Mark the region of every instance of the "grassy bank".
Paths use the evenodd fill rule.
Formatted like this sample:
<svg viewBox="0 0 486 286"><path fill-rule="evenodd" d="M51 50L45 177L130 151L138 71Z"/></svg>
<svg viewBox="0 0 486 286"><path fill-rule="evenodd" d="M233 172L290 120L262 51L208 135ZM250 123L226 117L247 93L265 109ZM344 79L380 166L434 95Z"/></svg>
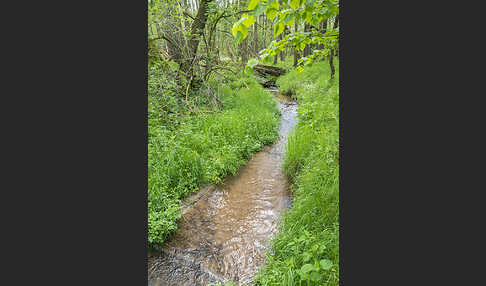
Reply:
<svg viewBox="0 0 486 286"><path fill-rule="evenodd" d="M255 279L257 285L339 285L339 121L338 68L334 79L329 81L330 71L328 62L320 62L308 67L302 72L293 71L279 78L277 82L281 92L296 97L299 102L299 123L289 138L284 166L285 171L292 181L293 205L285 216L279 233L273 242L273 254L268 254L267 261Z"/></svg>
<svg viewBox="0 0 486 286"><path fill-rule="evenodd" d="M183 97L171 93L169 88L174 82L157 67L150 67L149 72L149 87L148 91L149 103L148 115L149 119L148 170L148 242L150 248L157 248L177 227L176 221L180 218L180 199L207 183L218 182L229 173L235 174L240 166L247 161L250 156L264 145L275 141L278 137L279 112L271 95L253 79L241 75L227 79L227 83L213 82L213 90L217 91L221 104L211 104L211 97L203 94L192 95L188 104Z"/></svg>

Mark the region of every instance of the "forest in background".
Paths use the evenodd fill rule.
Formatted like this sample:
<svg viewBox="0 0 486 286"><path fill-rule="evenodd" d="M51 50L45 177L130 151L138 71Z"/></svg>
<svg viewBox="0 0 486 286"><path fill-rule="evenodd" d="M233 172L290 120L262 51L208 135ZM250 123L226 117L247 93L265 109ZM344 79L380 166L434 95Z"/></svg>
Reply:
<svg viewBox="0 0 486 286"><path fill-rule="evenodd" d="M293 183L294 206L285 217L281 232L273 242L274 249L254 283L259 285L338 285L339 262L338 223L338 103L339 9L337 1L311 0L238 0L148 0L148 120L149 126L148 181L148 244L150 249L157 250L168 237L177 230L177 221L181 216L181 198L207 184L220 182L229 174L235 174L252 154L278 138L279 112L272 97L261 85L269 80L275 81L281 91L299 100L299 123L289 142L285 163L285 171ZM281 67L287 74L278 78L268 66Z"/></svg>

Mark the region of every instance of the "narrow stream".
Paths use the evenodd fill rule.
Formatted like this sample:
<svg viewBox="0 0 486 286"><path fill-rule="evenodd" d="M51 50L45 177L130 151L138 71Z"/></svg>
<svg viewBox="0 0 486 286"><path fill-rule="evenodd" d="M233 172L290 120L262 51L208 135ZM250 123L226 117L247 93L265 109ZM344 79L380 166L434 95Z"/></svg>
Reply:
<svg viewBox="0 0 486 286"><path fill-rule="evenodd" d="M291 199L287 180L282 171L282 163L288 136L297 119L296 102L274 90L270 90L278 101L282 116L280 127L280 138L273 146L267 146L251 158L247 165L242 168L237 176L229 176L222 184L215 186L198 198L194 204L183 212L183 216L179 223L179 228L174 236L164 244L162 252L149 255L148 267L149 285L198 285L205 286L210 283L234 281L239 285L248 285L257 271L264 263L266 251L269 246L269 241L276 233L278 221L283 211L290 206Z"/></svg>

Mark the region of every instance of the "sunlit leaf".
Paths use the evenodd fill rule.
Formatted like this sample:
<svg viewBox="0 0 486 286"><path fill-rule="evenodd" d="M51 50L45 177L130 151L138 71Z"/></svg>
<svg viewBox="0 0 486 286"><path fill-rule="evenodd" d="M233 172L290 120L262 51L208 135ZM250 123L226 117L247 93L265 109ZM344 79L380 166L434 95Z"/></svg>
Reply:
<svg viewBox="0 0 486 286"><path fill-rule="evenodd" d="M246 26L246 27L250 27L252 24L256 22L256 20L254 16L253 15L243 14L244 18L245 17L247 18L243 20L242 24Z"/></svg>
<svg viewBox="0 0 486 286"><path fill-rule="evenodd" d="M258 64L258 60L254 58L253 58L249 60L248 61L247 65L251 68L252 68Z"/></svg>
<svg viewBox="0 0 486 286"><path fill-rule="evenodd" d="M269 64L273 63L272 62L272 56L270 55L266 55L268 56L263 57L263 63L268 65Z"/></svg>
<svg viewBox="0 0 486 286"><path fill-rule="evenodd" d="M247 65L244 70L244 73L249 75L253 75L253 71L251 67Z"/></svg>
<svg viewBox="0 0 486 286"><path fill-rule="evenodd" d="M250 0L250 2L248 6L248 10L253 10L258 4L260 0Z"/></svg>
<svg viewBox="0 0 486 286"><path fill-rule="evenodd" d="M243 39L243 33L242 35L241 31L238 30L236 34L236 39L235 39L237 43L240 43Z"/></svg>
<svg viewBox="0 0 486 286"><path fill-rule="evenodd" d="M241 26L242 22L246 19L242 18L233 25L232 30L233 36L236 37L237 35L237 30L238 32L241 28Z"/></svg>
<svg viewBox="0 0 486 286"><path fill-rule="evenodd" d="M295 22L295 17L292 17L290 21L287 23L289 26L293 26Z"/></svg>
<svg viewBox="0 0 486 286"><path fill-rule="evenodd" d="M289 3L290 7L294 10L296 10L300 5L300 0L290 0Z"/></svg>
<svg viewBox="0 0 486 286"><path fill-rule="evenodd" d="M285 24L281 22L277 23L279 24L274 25L274 34L276 37L282 33L283 32L285 28Z"/></svg>
<svg viewBox="0 0 486 286"><path fill-rule="evenodd" d="M316 0L306 0L306 6L311 7L312 7L315 1Z"/></svg>
<svg viewBox="0 0 486 286"><path fill-rule="evenodd" d="M266 16L271 20L272 20L276 17L277 13L277 10L273 8L267 8L266 12Z"/></svg>
<svg viewBox="0 0 486 286"><path fill-rule="evenodd" d="M311 24L312 18L312 12L310 11L306 11L305 22L308 22L306 23Z"/></svg>
<svg viewBox="0 0 486 286"><path fill-rule="evenodd" d="M235 38L237 35L238 29L239 31L239 26L238 26L235 24L232 29L232 33Z"/></svg>
<svg viewBox="0 0 486 286"><path fill-rule="evenodd" d="M280 6L279 7L279 3L277 0L273 2L270 6L271 7L277 10L278 10Z"/></svg>
<svg viewBox="0 0 486 286"><path fill-rule="evenodd" d="M265 11L266 7L266 6L261 3L260 3L254 11L254 16L257 17L259 16Z"/></svg>

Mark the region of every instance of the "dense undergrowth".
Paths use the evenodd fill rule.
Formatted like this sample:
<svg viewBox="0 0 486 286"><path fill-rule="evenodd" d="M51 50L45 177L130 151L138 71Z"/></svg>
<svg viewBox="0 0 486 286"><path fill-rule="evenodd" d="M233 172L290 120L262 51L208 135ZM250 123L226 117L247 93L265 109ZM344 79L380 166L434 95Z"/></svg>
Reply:
<svg viewBox="0 0 486 286"><path fill-rule="evenodd" d="M302 72L293 71L279 78L277 83L281 92L296 97L299 102L298 112L299 116L298 124L289 138L284 164L284 170L293 183L292 188L294 195L292 208L285 215L279 233L273 241L273 253L268 254L265 266L261 269L255 280L255 285L339 285L339 113L338 68L334 79L329 81L330 71L328 62L313 63Z"/></svg>
<svg viewBox="0 0 486 286"><path fill-rule="evenodd" d="M206 93L203 87L198 94L191 94L188 100L172 91L171 86L175 84L170 72L170 67L153 64L149 67L148 96L149 101L148 120L148 241L150 249L157 249L177 227L176 221L180 218L180 200L187 194L196 190L204 184L218 182L228 174L235 174L239 168L250 156L264 145L274 142L278 137L279 112L272 96L253 79L241 74L221 80L212 80L207 90L215 91L217 95ZM216 102L216 96L221 103Z"/></svg>

